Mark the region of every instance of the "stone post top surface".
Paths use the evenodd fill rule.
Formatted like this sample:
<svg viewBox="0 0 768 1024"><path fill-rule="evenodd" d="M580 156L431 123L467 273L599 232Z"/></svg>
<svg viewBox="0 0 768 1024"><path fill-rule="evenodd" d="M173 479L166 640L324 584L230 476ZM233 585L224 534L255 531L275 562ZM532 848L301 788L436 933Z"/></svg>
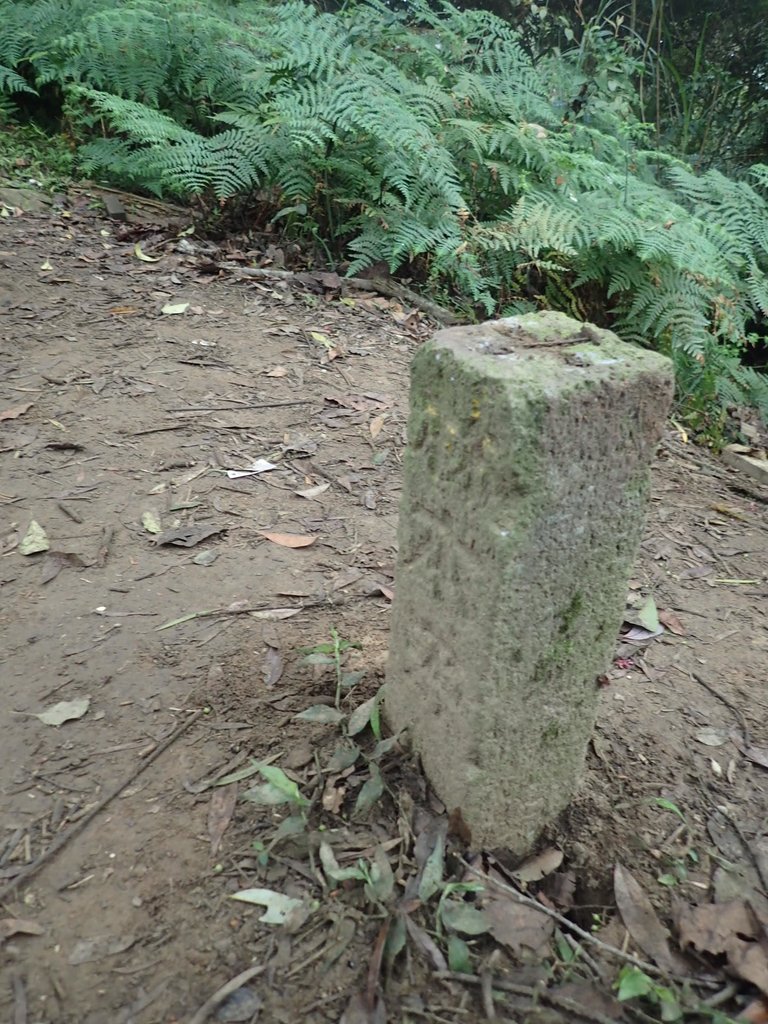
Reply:
<svg viewBox="0 0 768 1024"><path fill-rule="evenodd" d="M623 341L611 331L591 324L577 321L560 312L545 311L505 318L476 325L453 327L437 332L428 346L439 360L441 350L449 351L463 363L475 364L484 373L500 379L518 380L571 379L574 383L587 377L592 380L621 378L639 373L672 376L671 361L663 355Z"/></svg>

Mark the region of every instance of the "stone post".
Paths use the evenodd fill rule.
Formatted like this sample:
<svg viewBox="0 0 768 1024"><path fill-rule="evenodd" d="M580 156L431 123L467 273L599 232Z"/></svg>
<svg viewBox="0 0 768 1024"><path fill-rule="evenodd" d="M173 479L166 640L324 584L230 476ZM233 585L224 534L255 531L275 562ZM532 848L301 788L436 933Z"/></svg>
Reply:
<svg viewBox="0 0 768 1024"><path fill-rule="evenodd" d="M386 714L394 730L407 728L434 789L450 811L459 807L477 848L507 847L518 856L527 853L542 828L567 806L578 782L595 717L599 675L608 667L625 606L626 586L640 539L648 493L649 467L673 394L672 365L664 356L621 342L613 333L549 312L441 331L419 351L413 363L409 435L399 527L399 552L385 702Z"/></svg>

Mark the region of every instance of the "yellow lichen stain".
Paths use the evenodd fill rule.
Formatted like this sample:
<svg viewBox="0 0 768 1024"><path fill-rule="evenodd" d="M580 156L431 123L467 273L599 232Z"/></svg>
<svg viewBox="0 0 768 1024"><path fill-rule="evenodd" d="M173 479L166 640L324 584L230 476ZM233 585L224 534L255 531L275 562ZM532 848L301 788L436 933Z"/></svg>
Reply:
<svg viewBox="0 0 768 1024"><path fill-rule="evenodd" d="M437 416L437 409L431 404L426 404L425 411L426 415L433 417Z"/></svg>
<svg viewBox="0 0 768 1024"><path fill-rule="evenodd" d="M477 399L473 399L471 405L471 412L470 417L474 422L480 418L481 412L480 403Z"/></svg>

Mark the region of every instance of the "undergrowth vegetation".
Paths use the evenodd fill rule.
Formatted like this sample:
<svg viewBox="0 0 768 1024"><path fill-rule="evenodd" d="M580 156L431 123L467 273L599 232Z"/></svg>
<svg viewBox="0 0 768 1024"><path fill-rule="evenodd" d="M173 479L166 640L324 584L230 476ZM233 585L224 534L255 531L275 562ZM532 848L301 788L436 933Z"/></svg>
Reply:
<svg viewBox="0 0 768 1024"><path fill-rule="evenodd" d="M267 210L287 234L321 242L330 260L349 259L352 274L383 260L471 316L553 307L613 327L625 338L669 352L676 362L681 400L693 426L712 439L722 438L727 407L753 404L768 417L768 380L739 361L768 310L768 167L759 165L738 181L712 169L701 175L675 156L656 149L651 129L636 116L630 62L607 33L590 35L592 61L601 60L600 74L587 76L578 50L536 52L535 32L516 28L490 13L412 0L405 11L371 0L328 14L297 0L284 2L204 0L7 0L0 25L0 115L19 116L39 95L77 141L80 172L173 198L198 196L223 206L244 202Z"/></svg>

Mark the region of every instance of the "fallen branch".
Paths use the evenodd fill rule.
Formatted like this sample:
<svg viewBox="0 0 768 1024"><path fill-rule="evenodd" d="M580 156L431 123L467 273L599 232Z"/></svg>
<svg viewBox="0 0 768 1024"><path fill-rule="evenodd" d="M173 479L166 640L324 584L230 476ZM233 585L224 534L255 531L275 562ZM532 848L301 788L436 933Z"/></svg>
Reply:
<svg viewBox="0 0 768 1024"><path fill-rule="evenodd" d="M342 290L349 288L358 290L375 291L387 296L397 298L416 307L444 326L456 324L460 321L453 313L398 282L377 278L340 278ZM241 267L234 264L223 263L217 265L219 269L229 271L245 278L266 279L270 278L300 285L321 284L317 277L310 272L295 272L268 268L259 268Z"/></svg>
<svg viewBox="0 0 768 1024"><path fill-rule="evenodd" d="M145 758L143 762L136 765L132 772L120 783L107 792L103 798L65 832L60 835L33 861L16 876L4 885L0 891L0 902L4 901L22 884L30 879L46 863L59 852L117 797L129 786L169 747L193 725L205 712L200 708L182 723Z"/></svg>
<svg viewBox="0 0 768 1024"><path fill-rule="evenodd" d="M313 403L308 399L306 400L298 400L264 403L235 405L197 406L177 407L166 409L166 413L209 412L237 412L241 410L253 410L304 405Z"/></svg>
<svg viewBox="0 0 768 1024"><path fill-rule="evenodd" d="M99 193L109 193L116 196L122 201L129 205L152 208L172 216L179 216L189 219L193 219L194 213L191 209L174 204L141 196L116 188L93 183L89 188L87 184L75 185L70 185L68 191L76 194L99 197Z"/></svg>

